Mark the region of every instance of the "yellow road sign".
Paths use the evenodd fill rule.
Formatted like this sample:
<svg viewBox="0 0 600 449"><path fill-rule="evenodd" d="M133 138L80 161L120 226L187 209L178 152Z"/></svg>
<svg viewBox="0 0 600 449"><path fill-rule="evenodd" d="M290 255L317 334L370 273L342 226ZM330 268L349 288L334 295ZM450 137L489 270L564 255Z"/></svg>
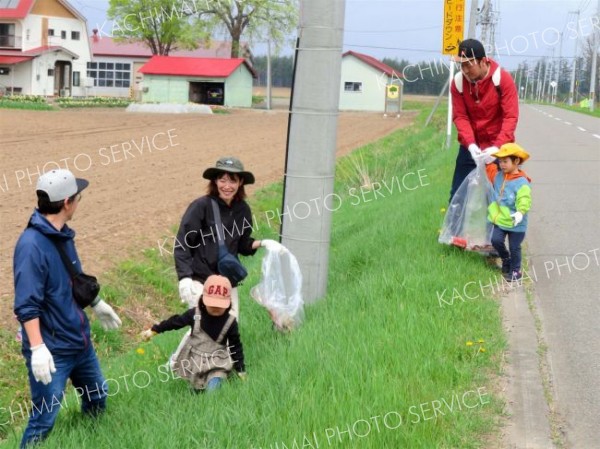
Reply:
<svg viewBox="0 0 600 449"><path fill-rule="evenodd" d="M452 55L456 54L460 43L464 38L464 22L465 0L444 0L443 46L442 51L443 54Z"/></svg>

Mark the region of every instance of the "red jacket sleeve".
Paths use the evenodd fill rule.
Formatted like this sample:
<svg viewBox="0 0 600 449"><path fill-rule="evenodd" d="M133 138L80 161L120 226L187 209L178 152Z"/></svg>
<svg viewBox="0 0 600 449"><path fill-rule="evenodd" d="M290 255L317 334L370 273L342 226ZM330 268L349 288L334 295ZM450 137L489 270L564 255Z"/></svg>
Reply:
<svg viewBox="0 0 600 449"><path fill-rule="evenodd" d="M500 85L501 93L501 102L500 106L502 111L502 125L499 133L493 143L496 147L500 148L503 144L515 141L515 131L517 126L519 111L518 98L517 89L510 73L502 69Z"/></svg>
<svg viewBox="0 0 600 449"><path fill-rule="evenodd" d="M474 133L464 100L463 95L460 94L456 88L454 80L451 81L451 89L453 113L453 121L457 129L459 142L462 146L467 147L471 144L476 142ZM463 81L463 87L464 85L464 79Z"/></svg>

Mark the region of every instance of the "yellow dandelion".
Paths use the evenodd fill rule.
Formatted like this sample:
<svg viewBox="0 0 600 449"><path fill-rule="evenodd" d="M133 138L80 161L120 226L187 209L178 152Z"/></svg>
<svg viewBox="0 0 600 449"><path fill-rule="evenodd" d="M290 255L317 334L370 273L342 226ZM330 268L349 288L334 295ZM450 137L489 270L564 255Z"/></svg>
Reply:
<svg viewBox="0 0 600 449"><path fill-rule="evenodd" d="M483 339L479 339L478 342L478 343L483 344L485 341Z"/></svg>
<svg viewBox="0 0 600 449"><path fill-rule="evenodd" d="M145 350L142 348L137 348L136 350L137 354L141 355L145 354Z"/></svg>
<svg viewBox="0 0 600 449"><path fill-rule="evenodd" d="M445 213L446 211L446 209L445 208L441 208L440 211L441 213Z"/></svg>
<svg viewBox="0 0 600 449"><path fill-rule="evenodd" d="M473 342L471 341L467 341L466 344L468 346L473 346Z"/></svg>
<svg viewBox="0 0 600 449"><path fill-rule="evenodd" d="M479 350L479 352L486 352L486 349L482 347L480 347Z"/></svg>

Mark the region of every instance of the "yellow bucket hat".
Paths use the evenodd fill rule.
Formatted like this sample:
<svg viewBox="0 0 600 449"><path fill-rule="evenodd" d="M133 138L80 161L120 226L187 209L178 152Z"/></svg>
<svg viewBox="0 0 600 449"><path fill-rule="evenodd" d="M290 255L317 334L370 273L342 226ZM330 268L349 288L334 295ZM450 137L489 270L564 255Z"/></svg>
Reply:
<svg viewBox="0 0 600 449"><path fill-rule="evenodd" d="M508 143L503 145L502 145L499 151L492 155L497 158L501 158L510 156L514 156L518 157L523 164L530 156L522 147L515 143Z"/></svg>

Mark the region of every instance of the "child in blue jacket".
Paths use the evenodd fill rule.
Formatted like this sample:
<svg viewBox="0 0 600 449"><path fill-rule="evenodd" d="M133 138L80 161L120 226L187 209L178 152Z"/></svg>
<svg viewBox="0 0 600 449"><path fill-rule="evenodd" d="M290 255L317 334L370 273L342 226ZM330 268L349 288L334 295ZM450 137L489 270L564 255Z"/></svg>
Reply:
<svg viewBox="0 0 600 449"><path fill-rule="evenodd" d="M509 143L504 145L492 156L498 159L498 163L488 163L486 167L487 175L494 188L493 200L488 207L488 219L493 225L493 230L491 242L502 260L502 270L504 278L509 281L517 281L522 278L521 265L521 245L525 237L528 221L527 214L531 206L531 191L530 184L531 180L525 172L518 167L529 158L529 154L516 143ZM505 247L505 241L508 236L509 250ZM493 162L493 157L485 162Z"/></svg>

